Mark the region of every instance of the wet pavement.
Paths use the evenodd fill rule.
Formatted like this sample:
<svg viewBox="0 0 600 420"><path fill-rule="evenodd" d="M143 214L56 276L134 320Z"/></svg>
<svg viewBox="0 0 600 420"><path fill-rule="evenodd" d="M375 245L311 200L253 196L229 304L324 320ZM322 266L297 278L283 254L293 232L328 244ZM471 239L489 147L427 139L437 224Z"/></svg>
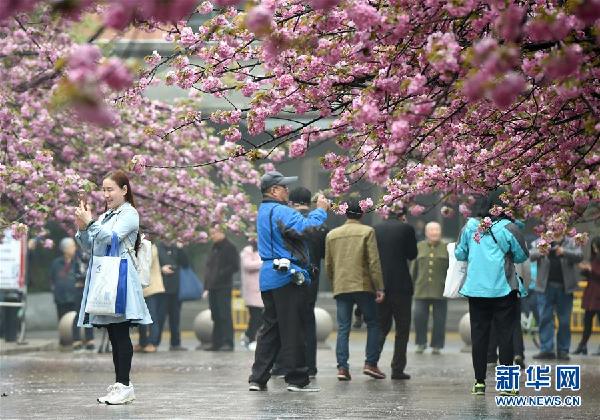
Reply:
<svg viewBox="0 0 600 420"><path fill-rule="evenodd" d="M537 392L527 387L521 395L579 395L583 406L575 408L496 407L493 375L489 375L486 397L470 396L473 375L470 354L459 352L462 345L457 334L448 334L447 346L442 355L415 355L412 335L409 350L407 372L414 376L410 381L375 380L361 374L366 334L362 332L352 332L350 356L352 382L337 382L334 350L335 336L329 338L330 348L320 348L318 352L319 373L315 381L323 390L318 393L289 393L282 379L271 379L268 392L248 392L247 384L253 353L239 348L234 353L216 353L199 351L175 352L161 351L155 354L135 354L131 378L135 386L137 401L127 406L107 406L98 404L95 400L114 379L111 356L105 354L50 351L0 356L0 418L91 419L239 419L301 418L324 419L358 418L363 419L404 417L418 419L432 418L441 419L485 418L521 419L526 418L600 418L600 356L572 357L570 364L581 364L581 388L580 392L547 390ZM393 350L390 336L379 365L388 373ZM183 344L192 350L198 344L188 332ZM597 348L599 339L595 336L589 346L590 351ZM533 348L528 348L528 355L533 354Z"/></svg>

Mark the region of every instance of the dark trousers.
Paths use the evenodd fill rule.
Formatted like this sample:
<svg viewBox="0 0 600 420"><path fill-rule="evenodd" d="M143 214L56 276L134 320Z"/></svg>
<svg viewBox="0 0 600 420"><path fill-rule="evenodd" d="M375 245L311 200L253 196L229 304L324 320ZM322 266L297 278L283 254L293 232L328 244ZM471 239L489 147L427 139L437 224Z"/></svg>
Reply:
<svg viewBox="0 0 600 420"><path fill-rule="evenodd" d="M581 340L579 346L583 347L586 346L588 341L591 336L592 332L594 314L597 318L600 324L600 311L596 311L586 310L584 314L584 328Z"/></svg>
<svg viewBox="0 0 600 420"><path fill-rule="evenodd" d="M416 344L426 346L427 342L428 319L429 319L430 308L432 308L433 316L433 325L430 346L434 348L443 348L445 343L445 334L447 310L447 299L414 299L414 321L416 337Z"/></svg>
<svg viewBox="0 0 600 420"><path fill-rule="evenodd" d="M520 317L521 309L521 299L517 300L518 309L512 337L512 344L514 356L520 356L524 359L524 343ZM498 330L494 322L493 322L491 326L487 360L488 363L496 363L498 359Z"/></svg>
<svg viewBox="0 0 600 420"><path fill-rule="evenodd" d="M262 320L262 316L263 308L251 306L247 306L249 313L249 319L247 328L245 332L246 337L248 337L249 341L252 342L256 340L256 335L261 324Z"/></svg>
<svg viewBox="0 0 600 420"><path fill-rule="evenodd" d="M391 367L393 372L398 373L403 373L407 362L406 357L407 345L409 338L411 318L412 296L407 294L395 293L385 294L385 300L377 306L379 323L381 331L380 340L380 352L385 344L386 335L391 331L392 319L395 324L395 331L394 352Z"/></svg>
<svg viewBox="0 0 600 420"><path fill-rule="evenodd" d="M181 342L180 333L180 323L181 303L178 298L177 294L160 293L152 296L153 298L153 308L156 314L156 317L150 329L151 333L150 336L149 343L159 347L166 317L168 316L170 333L170 345L173 347L180 346Z"/></svg>
<svg viewBox="0 0 600 420"><path fill-rule="evenodd" d="M469 302L472 348L472 358L476 381L483 383L486 377L487 359L492 321L497 329L496 335L499 345L499 360L501 365L513 365L514 354L512 341L515 319L519 313L517 292L513 291L507 296L496 298L486 298L470 297Z"/></svg>
<svg viewBox="0 0 600 420"><path fill-rule="evenodd" d="M129 378L133 353L133 349L129 333L130 322L119 323L109 324L106 326L108 333L112 348L113 363L115 368L116 381L129 387Z"/></svg>
<svg viewBox="0 0 600 420"><path fill-rule="evenodd" d="M305 306L306 314L305 320L306 322L305 329L306 351L305 360L309 375L316 375L317 373L316 361L317 351L316 322L314 310L316 305L316 301L318 294L319 285L318 280L313 282L308 286L307 301ZM285 371L282 367L278 357L273 367L274 374L285 374Z"/></svg>
<svg viewBox="0 0 600 420"><path fill-rule="evenodd" d="M158 318L158 311L160 303L161 298L161 294L155 294L144 298L149 312L152 319L155 323ZM139 346L144 347L149 344L152 344L152 340L151 342L153 324L145 325L139 324Z"/></svg>
<svg viewBox="0 0 600 420"><path fill-rule="evenodd" d="M271 376L270 372L277 356L282 369L286 372L285 381L289 384L304 386L310 383L305 361L306 349L305 338L307 287L290 283L285 286L261 293L264 305L263 321L257 335L257 345L255 353L255 359L249 381L265 385Z"/></svg>
<svg viewBox="0 0 600 420"><path fill-rule="evenodd" d="M212 341L212 347L217 348L226 345L233 347L234 343L234 336L233 323L231 309L231 288L226 288L224 289L213 289L209 291L209 305L213 322Z"/></svg>

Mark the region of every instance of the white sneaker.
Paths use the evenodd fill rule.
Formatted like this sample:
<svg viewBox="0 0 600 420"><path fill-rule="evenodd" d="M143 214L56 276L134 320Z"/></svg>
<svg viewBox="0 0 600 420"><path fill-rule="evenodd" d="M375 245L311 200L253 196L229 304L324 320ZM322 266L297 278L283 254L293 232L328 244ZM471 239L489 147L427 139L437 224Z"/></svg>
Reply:
<svg viewBox="0 0 600 420"><path fill-rule="evenodd" d="M248 349L251 351L255 351L256 349L256 341L251 342L248 346Z"/></svg>
<svg viewBox="0 0 600 420"><path fill-rule="evenodd" d="M106 405L117 405L126 404L131 402L135 399L134 388L132 382L128 387L120 383L116 383L112 391L105 400Z"/></svg>
<svg viewBox="0 0 600 420"><path fill-rule="evenodd" d="M297 385L288 384L287 386L287 390L291 392L319 392L320 388L309 383L309 384L306 385L302 387Z"/></svg>
<svg viewBox="0 0 600 420"><path fill-rule="evenodd" d="M100 403L105 403L107 398L111 395L117 384L118 383L116 383L108 386L106 390L107 392L107 394L101 397L98 397L97 400Z"/></svg>

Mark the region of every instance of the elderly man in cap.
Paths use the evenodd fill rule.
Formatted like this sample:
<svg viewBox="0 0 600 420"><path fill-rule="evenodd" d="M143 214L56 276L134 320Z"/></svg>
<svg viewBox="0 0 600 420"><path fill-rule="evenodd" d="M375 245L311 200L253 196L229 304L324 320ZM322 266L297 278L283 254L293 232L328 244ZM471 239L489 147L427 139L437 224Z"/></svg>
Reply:
<svg viewBox="0 0 600 420"><path fill-rule="evenodd" d="M265 174L261 179L261 191L264 199L259 207L257 221L258 251L263 263L259 276L261 294L264 305L263 323L258 333L255 359L249 381L249 391L264 391L271 375L270 371L278 354L282 369L286 372L285 379L288 391L310 392L319 391L318 387L313 387L310 382L305 359L305 324L308 287L311 281L309 270L309 257L302 233L308 228L321 225L325 222L330 204L325 197L319 196L316 209L304 216L296 210L288 206L288 185L296 181L298 177L285 177L279 172L273 171Z"/></svg>

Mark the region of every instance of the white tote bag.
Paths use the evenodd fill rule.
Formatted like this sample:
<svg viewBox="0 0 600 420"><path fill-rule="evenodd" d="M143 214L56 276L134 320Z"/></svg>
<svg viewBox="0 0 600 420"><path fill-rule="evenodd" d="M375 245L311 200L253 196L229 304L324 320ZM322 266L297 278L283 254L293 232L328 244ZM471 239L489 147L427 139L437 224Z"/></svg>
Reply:
<svg viewBox="0 0 600 420"><path fill-rule="evenodd" d="M95 256L92 263L90 281L85 310L85 312L95 315L115 315L115 308L117 296L117 289L119 281L119 270L121 261L121 257L103 256L99 257Z"/></svg>
<svg viewBox="0 0 600 420"><path fill-rule="evenodd" d="M94 315L116 315L116 309L118 289L120 274L121 257L118 251L118 239L115 233L113 233L110 255L104 256L92 256L89 286L86 302L85 312Z"/></svg>
<svg viewBox="0 0 600 420"><path fill-rule="evenodd" d="M443 296L447 298L458 298L462 296L458 293L464 284L467 272L467 261L457 261L454 253L456 244L454 243L449 243L447 247L449 258L449 264L446 277Z"/></svg>

